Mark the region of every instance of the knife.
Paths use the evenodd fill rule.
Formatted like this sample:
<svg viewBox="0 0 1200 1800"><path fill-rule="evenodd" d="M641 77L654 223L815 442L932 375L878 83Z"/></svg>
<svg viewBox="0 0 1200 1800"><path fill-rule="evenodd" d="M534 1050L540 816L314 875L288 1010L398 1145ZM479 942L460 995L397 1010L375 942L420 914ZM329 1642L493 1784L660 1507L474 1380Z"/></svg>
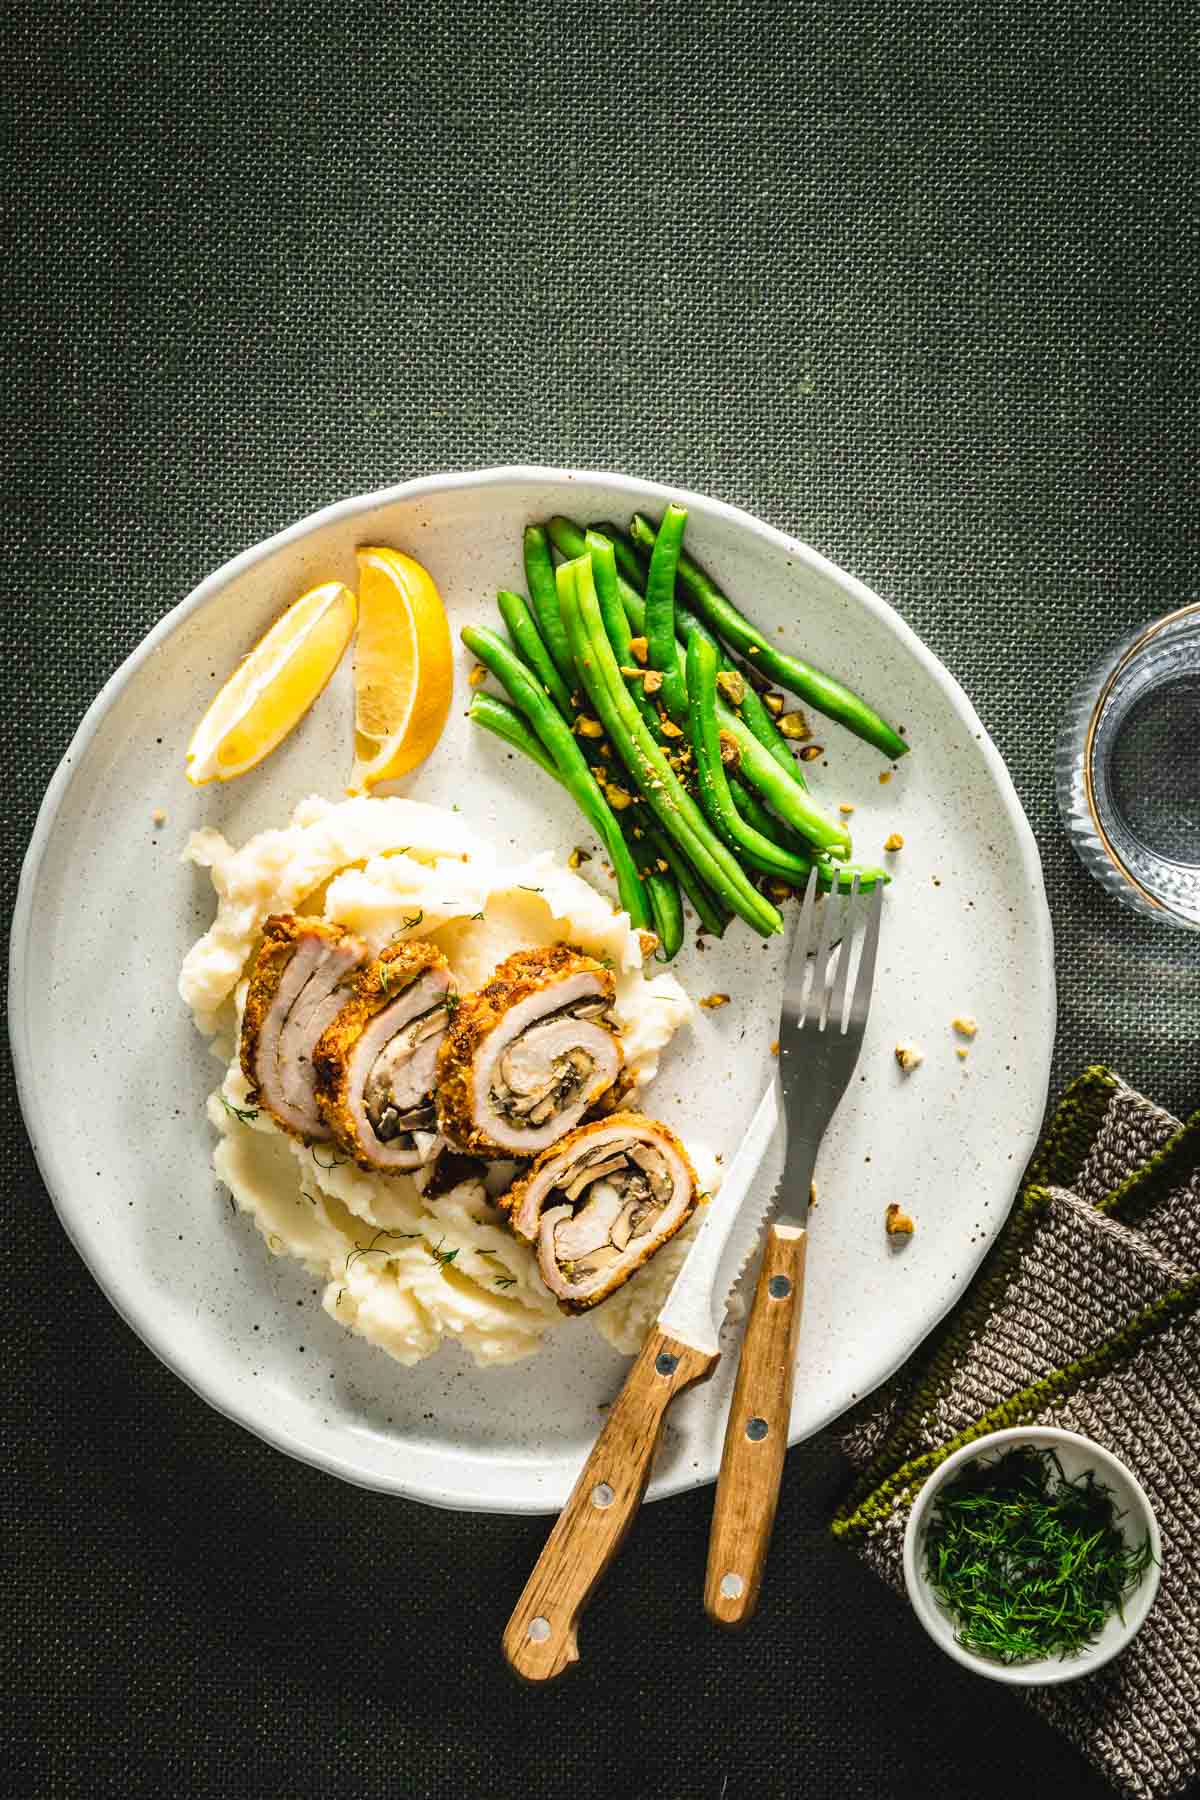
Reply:
<svg viewBox="0 0 1200 1800"><path fill-rule="evenodd" d="M704 1208L704 1218L663 1308L624 1384L510 1618L502 1639L503 1653L516 1674L530 1683L550 1681L578 1660L577 1630L579 1617L619 1549L642 1501L668 1406L678 1393L710 1376L720 1356L719 1336L728 1295L757 1240L773 1195L749 1192L778 1121L778 1105L774 1082L764 1094L717 1196Z"/></svg>

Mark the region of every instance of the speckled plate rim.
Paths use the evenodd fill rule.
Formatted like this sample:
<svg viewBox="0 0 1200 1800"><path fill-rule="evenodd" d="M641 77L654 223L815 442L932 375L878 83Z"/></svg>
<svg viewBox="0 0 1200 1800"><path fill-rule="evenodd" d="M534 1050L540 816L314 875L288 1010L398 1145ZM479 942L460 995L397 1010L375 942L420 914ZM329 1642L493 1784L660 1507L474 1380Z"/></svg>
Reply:
<svg viewBox="0 0 1200 1800"><path fill-rule="evenodd" d="M30 1075L28 996L24 978L26 953L34 923L33 900L61 801L107 714L144 662L232 579L316 529L386 505L460 489L497 487L520 481L573 484L619 482L627 493L643 501L678 502L694 514L721 520L752 535L830 581L884 625L941 690L972 733L1015 834L1023 872L1037 904L1037 954L1046 994L1046 1011L1039 1037L1042 1065L1035 1085L1045 1104L1056 1023L1056 995L1052 928L1036 842L1004 762L959 683L894 609L867 586L809 546L735 506L692 491L611 471L513 464L427 475L344 499L316 511L224 562L161 619L108 679L84 715L46 790L22 865L10 932L9 1030L19 1102L42 1178L66 1235L120 1317L172 1373L221 1414L283 1452L352 1484L455 1510L471 1510L458 1497L423 1485L418 1491L399 1480L369 1480L340 1457L305 1446L181 1364L173 1354L169 1335L157 1327L153 1309L139 1306L104 1279L72 1221L66 1176L56 1157L51 1119L43 1117ZM683 1468L656 1486L650 1498L662 1498L713 1482L717 1472ZM1021 1171L1036 1145L1042 1114L1032 1118L1015 1146L1014 1166ZM917 1344L906 1344L879 1377L880 1385L911 1355ZM545 1513L544 1503L487 1508L493 1512ZM945 1317L949 1304L928 1318L925 1336ZM965 1275L969 1279L989 1247L985 1240Z"/></svg>

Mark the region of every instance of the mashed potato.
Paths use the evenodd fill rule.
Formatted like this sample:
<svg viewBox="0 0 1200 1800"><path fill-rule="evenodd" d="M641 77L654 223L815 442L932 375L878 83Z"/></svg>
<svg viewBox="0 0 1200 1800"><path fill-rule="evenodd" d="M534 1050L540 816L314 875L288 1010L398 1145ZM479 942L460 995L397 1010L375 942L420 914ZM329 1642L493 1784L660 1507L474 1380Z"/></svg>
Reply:
<svg viewBox="0 0 1200 1800"><path fill-rule="evenodd" d="M396 936L428 938L443 951L463 991L476 988L511 951L567 940L611 962L616 984L615 1013L628 1066L642 1089L657 1072L659 1053L690 1014L690 1003L673 975L644 976L640 943L628 920L580 877L542 854L521 865L503 864L459 815L406 799L359 798L331 804L314 796L298 805L287 828L259 833L238 850L212 829L193 833L184 858L209 871L218 900L216 919L184 959L179 992L227 1070L206 1110L218 1134L213 1169L277 1255L292 1256L324 1284L324 1311L407 1365L431 1355L447 1337L458 1340L479 1365L513 1362L536 1351L548 1331L568 1324L539 1278L533 1254L503 1226L482 1182L468 1179L436 1199L425 1200L411 1176L369 1174L335 1156L331 1145L305 1147L251 1108L236 1049L248 973L267 916L291 910L333 919L363 936L375 952ZM636 1353L686 1252L683 1232L591 1317L609 1341L628 1353Z"/></svg>

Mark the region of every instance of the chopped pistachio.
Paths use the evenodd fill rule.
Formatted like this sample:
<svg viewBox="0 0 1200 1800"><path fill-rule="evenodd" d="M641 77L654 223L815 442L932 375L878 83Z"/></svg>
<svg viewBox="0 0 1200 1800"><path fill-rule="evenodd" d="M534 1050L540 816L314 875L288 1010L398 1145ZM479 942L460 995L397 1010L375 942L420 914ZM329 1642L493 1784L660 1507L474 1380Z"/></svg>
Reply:
<svg viewBox="0 0 1200 1800"><path fill-rule="evenodd" d="M780 1049L779 1039L775 1039L771 1044L769 1048L772 1056L778 1057Z"/></svg>
<svg viewBox="0 0 1200 1800"><path fill-rule="evenodd" d="M778 727L782 735L790 740L802 742L811 738L811 730L803 713L797 710L783 714L778 719Z"/></svg>
<svg viewBox="0 0 1200 1800"><path fill-rule="evenodd" d="M715 1010L729 1003L731 998L729 994L717 992L703 997L698 1001L700 1007L707 1010Z"/></svg>
<svg viewBox="0 0 1200 1800"><path fill-rule="evenodd" d="M663 736L670 739L681 738L683 734L682 729L670 719L664 716L661 720L661 728Z"/></svg>
<svg viewBox="0 0 1200 1800"><path fill-rule="evenodd" d="M792 897L794 891L788 883L778 878L770 878L766 883L767 894L774 901L785 901Z"/></svg>
<svg viewBox="0 0 1200 1800"><path fill-rule="evenodd" d="M604 734L603 727L599 721L584 713L577 719L575 729L580 736L591 738L601 738Z"/></svg>
<svg viewBox="0 0 1200 1800"><path fill-rule="evenodd" d="M727 767L736 769L740 766L741 756L741 749L737 739L733 733L727 729L721 728L719 732L720 752L722 764Z"/></svg>
<svg viewBox="0 0 1200 1800"><path fill-rule="evenodd" d="M739 706L745 698L745 680L738 670L721 670L716 677L717 687L732 706Z"/></svg>
<svg viewBox="0 0 1200 1800"><path fill-rule="evenodd" d="M892 778L893 771L889 770L881 771L878 777L879 783L883 785L887 784Z"/></svg>
<svg viewBox="0 0 1200 1800"><path fill-rule="evenodd" d="M583 863L591 860L591 853L581 847L575 846L568 857L568 867L573 870L577 870Z"/></svg>
<svg viewBox="0 0 1200 1800"><path fill-rule="evenodd" d="M853 814L856 809L854 805L850 803L840 803L838 809L840 814L847 817Z"/></svg>
<svg viewBox="0 0 1200 1800"><path fill-rule="evenodd" d="M648 656L648 643L644 636L630 638L630 650L637 662L644 665Z"/></svg>
<svg viewBox="0 0 1200 1800"><path fill-rule="evenodd" d="M952 1019L952 1029L961 1036L970 1039L974 1037L978 1030L978 1022L972 1015L964 1015Z"/></svg>
<svg viewBox="0 0 1200 1800"><path fill-rule="evenodd" d="M643 691L648 695L653 695L661 690L663 683L663 676L660 671L647 668L643 674Z"/></svg>
<svg viewBox="0 0 1200 1800"><path fill-rule="evenodd" d="M633 804L633 795L617 783L608 782L604 787L604 792L610 806L616 811L624 810Z"/></svg>
<svg viewBox="0 0 1200 1800"><path fill-rule="evenodd" d="M890 1236L911 1236L915 1230L915 1221L896 1203L892 1203L887 1206L885 1217L885 1229Z"/></svg>
<svg viewBox="0 0 1200 1800"><path fill-rule="evenodd" d="M961 1061L965 1061L969 1055L968 1047L964 1046L956 1046L956 1056Z"/></svg>
<svg viewBox="0 0 1200 1800"><path fill-rule="evenodd" d="M471 669L468 675L468 685L473 688L478 687L487 678L488 670L484 665L476 663Z"/></svg>
<svg viewBox="0 0 1200 1800"><path fill-rule="evenodd" d="M902 1071L908 1074L917 1068L924 1060L924 1053L919 1046L911 1042L904 1042L896 1045L894 1053L897 1062Z"/></svg>
<svg viewBox="0 0 1200 1800"><path fill-rule="evenodd" d="M904 847L904 838L899 832L892 832L885 841L883 847L886 852L894 852L898 851Z"/></svg>
<svg viewBox="0 0 1200 1800"><path fill-rule="evenodd" d="M824 754L824 747L819 744L809 744L800 750L799 754L801 761L810 762L815 760Z"/></svg>
<svg viewBox="0 0 1200 1800"><path fill-rule="evenodd" d="M785 704L785 698L782 693L774 690L769 690L762 695L763 701L767 709L777 719L783 712Z"/></svg>
<svg viewBox="0 0 1200 1800"><path fill-rule="evenodd" d="M159 827L165 824L167 820L167 815L164 809L157 807L151 811L151 820L154 825Z"/></svg>
<svg viewBox="0 0 1200 1800"><path fill-rule="evenodd" d="M643 958L648 958L658 949L660 940L654 932L641 929L638 933L639 943Z"/></svg>

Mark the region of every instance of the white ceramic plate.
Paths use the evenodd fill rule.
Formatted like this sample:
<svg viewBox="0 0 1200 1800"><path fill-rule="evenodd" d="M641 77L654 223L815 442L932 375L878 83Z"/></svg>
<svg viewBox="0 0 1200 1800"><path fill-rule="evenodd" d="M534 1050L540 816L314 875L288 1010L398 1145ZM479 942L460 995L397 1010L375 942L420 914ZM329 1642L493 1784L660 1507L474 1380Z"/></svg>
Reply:
<svg viewBox="0 0 1200 1800"><path fill-rule="evenodd" d="M235 842L284 818L305 793L340 794L348 771L351 711L348 663L294 736L249 778L196 792L184 780L184 746L216 683L286 604L319 579L355 580L354 546L374 540L407 548L433 571L455 626L494 619L496 586L521 587L520 528L554 512L618 520L678 497L690 508L688 545L764 629L858 687L906 730L915 750L885 786L879 755L831 725L812 782L829 805L852 801L857 854L877 860L889 831L905 835L887 905L875 1000L858 1073L820 1156L791 1441L820 1429L894 1370L956 1299L1002 1222L1043 1113L1055 1015L1051 933L1036 847L1002 762L957 684L885 603L812 551L726 504L614 475L515 468L428 478L332 506L225 564L163 620L99 693L50 785L28 852L13 924L10 1020L22 1105L44 1178L68 1233L115 1307L153 1350L214 1406L286 1451L355 1482L450 1507L531 1513L560 1507L626 1366L586 1321L568 1325L529 1363L480 1372L453 1346L410 1371L346 1333L319 1310L310 1278L268 1255L249 1221L235 1216L212 1175L204 1099L219 1073L175 994L179 961L212 916L208 879L178 860L190 828L215 824ZM765 945L736 923L719 946L686 949L674 966L691 993L736 996L677 1037L647 1103L689 1139L733 1149L772 1070L784 940ZM504 844L564 853L587 836L566 795L464 719L466 655L460 651L459 689L442 745L401 790L461 809ZM712 1382L678 1401L649 1493L660 1497L715 1477L734 1360L727 1355ZM916 1216L917 1235L897 1252L882 1230L891 1200ZM965 1064L956 1057L952 1017L976 1015L980 1029ZM926 1062L905 1079L891 1054L900 1038L923 1044ZM773 1182L780 1162L774 1145L760 1176Z"/></svg>

